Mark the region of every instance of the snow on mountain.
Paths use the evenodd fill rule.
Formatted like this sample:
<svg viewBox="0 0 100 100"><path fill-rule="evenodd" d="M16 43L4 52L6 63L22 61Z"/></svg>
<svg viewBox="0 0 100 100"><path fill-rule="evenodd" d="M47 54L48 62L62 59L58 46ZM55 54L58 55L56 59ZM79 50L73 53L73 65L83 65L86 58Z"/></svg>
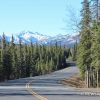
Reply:
<svg viewBox="0 0 100 100"><path fill-rule="evenodd" d="M58 45L61 44L59 45L71 46L75 44L77 40L78 43L79 41L79 33L73 33L73 34L59 35L58 35L54 37L51 37L53 38L48 40L48 44L55 44L57 41Z"/></svg>
<svg viewBox="0 0 100 100"><path fill-rule="evenodd" d="M26 42L24 43L30 43L31 42L35 43L38 42L42 42L48 39L49 37L41 34L37 32L34 33L29 31L26 32L24 31L20 33L16 36L19 38L20 38Z"/></svg>
<svg viewBox="0 0 100 100"><path fill-rule="evenodd" d="M32 38L30 39L35 38L39 41L41 41L45 39L47 37L43 35L38 33L38 32L33 33L33 32L28 31L26 32L21 32L19 35L19 37L23 37L25 39L27 39L25 40Z"/></svg>
<svg viewBox="0 0 100 100"><path fill-rule="evenodd" d="M59 34L59 35L53 37L44 35L37 32L34 33L29 31L23 31L21 32L16 35L14 35L14 39L16 44L20 43L19 42L19 37L22 41L22 43L27 43L28 44L32 42L32 43L47 44L47 45L52 44L53 45L57 42L59 46L59 44L63 45L68 46L75 44L76 40L79 41L79 33L69 34L63 35ZM7 41L11 41L11 36L6 35L6 37Z"/></svg>

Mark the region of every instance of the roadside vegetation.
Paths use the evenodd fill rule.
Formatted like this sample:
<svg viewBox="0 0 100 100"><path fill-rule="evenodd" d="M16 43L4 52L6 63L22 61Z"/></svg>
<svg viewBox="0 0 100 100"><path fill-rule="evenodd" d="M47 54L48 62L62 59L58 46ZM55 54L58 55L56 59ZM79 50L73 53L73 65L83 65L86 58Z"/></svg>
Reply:
<svg viewBox="0 0 100 100"><path fill-rule="evenodd" d="M75 60L80 71L80 76L78 76L79 78L75 77L77 76L72 76L74 78L65 79L61 82L64 84L68 84L72 86L79 87L77 86L81 87L94 88L99 88L100 86L100 0L83 0L82 4L82 8L80 12L81 18L73 18L73 15L71 19L72 19L71 22L74 23L72 26L75 27L76 31L78 30L80 36L80 40L79 43L76 43L73 48L73 55L72 59L74 62ZM78 20L73 20L75 19L80 19ZM80 79L83 81L81 82L80 81ZM79 79L79 81L77 80L78 78ZM75 13L74 11L73 13ZM81 85L79 84L81 83ZM72 13L71 14L72 16Z"/></svg>
<svg viewBox="0 0 100 100"><path fill-rule="evenodd" d="M77 88L86 88L85 83L81 77L77 74L76 75L69 77L71 78L64 79L60 81L62 84L66 85Z"/></svg>
<svg viewBox="0 0 100 100"><path fill-rule="evenodd" d="M81 20L79 25L80 29L80 43L78 44L77 59L77 64L80 70L82 79L85 81L85 85L88 87L100 87L100 0L83 0L82 5L81 16Z"/></svg>

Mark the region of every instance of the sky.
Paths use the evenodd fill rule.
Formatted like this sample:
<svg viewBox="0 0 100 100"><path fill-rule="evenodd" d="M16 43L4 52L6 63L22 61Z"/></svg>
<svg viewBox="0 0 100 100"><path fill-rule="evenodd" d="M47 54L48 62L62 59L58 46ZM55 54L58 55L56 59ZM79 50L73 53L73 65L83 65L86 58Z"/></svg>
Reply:
<svg viewBox="0 0 100 100"><path fill-rule="evenodd" d="M22 31L27 31L38 32L45 35L51 35L49 36L60 34L64 34L69 33L73 30L67 30L67 25L71 23L64 22L66 21L63 20L68 20L68 15L67 17L66 13L70 7L72 7L76 10L80 10L81 6L81 4L82 0L0 0L0 34L4 33L3 32L8 35L12 34L16 34Z"/></svg>

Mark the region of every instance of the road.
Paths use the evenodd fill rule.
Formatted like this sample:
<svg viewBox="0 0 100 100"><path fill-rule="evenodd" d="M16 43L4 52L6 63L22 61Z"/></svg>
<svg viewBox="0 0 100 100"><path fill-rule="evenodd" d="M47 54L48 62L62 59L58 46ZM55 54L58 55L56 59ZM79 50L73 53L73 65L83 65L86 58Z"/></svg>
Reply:
<svg viewBox="0 0 100 100"><path fill-rule="evenodd" d="M0 100L78 100L76 99L81 100L86 100L90 99L92 100L96 99L94 100L99 100L100 98L99 96L89 96L79 95L80 93L75 90L75 88L69 86L65 86L60 83L59 81L63 79L64 78L68 78L73 75L77 73L78 73L78 69L74 66L73 66L71 67L70 67L54 72L50 74L39 76L26 78L14 80L11 80L7 82L0 83Z"/></svg>

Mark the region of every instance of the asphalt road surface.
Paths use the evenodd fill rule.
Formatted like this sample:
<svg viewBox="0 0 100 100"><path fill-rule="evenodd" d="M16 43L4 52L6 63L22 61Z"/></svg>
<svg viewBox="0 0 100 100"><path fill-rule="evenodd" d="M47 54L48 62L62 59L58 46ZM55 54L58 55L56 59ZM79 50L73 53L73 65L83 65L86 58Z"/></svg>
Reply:
<svg viewBox="0 0 100 100"><path fill-rule="evenodd" d="M100 97L98 96L92 96L78 95L80 94L79 91L76 91L75 88L69 86L65 86L60 83L59 81L63 79L64 78L68 78L73 75L77 73L78 73L78 69L74 66L66 68L65 69L54 72L50 74L39 76L26 78L14 80L11 80L7 82L0 83L0 100L100 100Z"/></svg>

